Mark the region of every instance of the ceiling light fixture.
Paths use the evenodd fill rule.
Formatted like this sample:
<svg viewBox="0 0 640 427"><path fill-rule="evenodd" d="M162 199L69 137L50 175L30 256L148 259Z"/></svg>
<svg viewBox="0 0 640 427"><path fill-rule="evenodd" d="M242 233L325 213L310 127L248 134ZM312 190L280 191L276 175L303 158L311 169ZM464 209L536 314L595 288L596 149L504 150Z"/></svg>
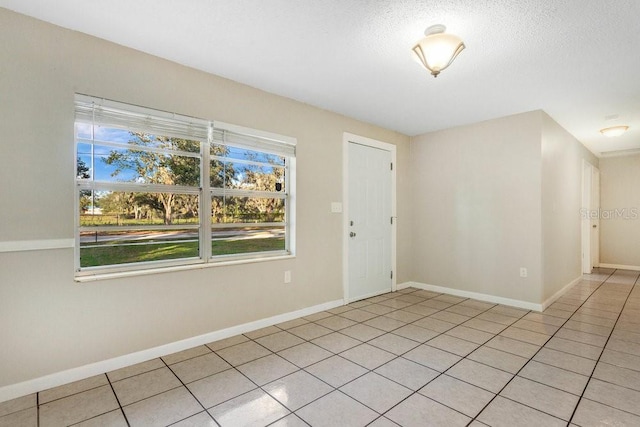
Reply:
<svg viewBox="0 0 640 427"><path fill-rule="evenodd" d="M614 137L622 135L623 133L627 131L629 127L627 126L613 126L615 127L610 127L602 129L600 131L604 136L609 137Z"/></svg>
<svg viewBox="0 0 640 427"><path fill-rule="evenodd" d="M416 59L436 77L443 70L447 68L465 47L465 45L459 37L451 34L445 34L446 26L437 24L429 27L425 31L425 37L416 44L412 49Z"/></svg>

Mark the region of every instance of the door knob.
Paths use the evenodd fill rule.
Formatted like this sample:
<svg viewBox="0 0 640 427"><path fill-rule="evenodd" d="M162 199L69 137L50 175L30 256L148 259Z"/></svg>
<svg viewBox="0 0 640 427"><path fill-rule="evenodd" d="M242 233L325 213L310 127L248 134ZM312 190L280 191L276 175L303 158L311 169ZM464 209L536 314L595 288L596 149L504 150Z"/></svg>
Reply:
<svg viewBox="0 0 640 427"><path fill-rule="evenodd" d="M356 233L354 232L350 232L350 237L355 237L356 235Z"/></svg>

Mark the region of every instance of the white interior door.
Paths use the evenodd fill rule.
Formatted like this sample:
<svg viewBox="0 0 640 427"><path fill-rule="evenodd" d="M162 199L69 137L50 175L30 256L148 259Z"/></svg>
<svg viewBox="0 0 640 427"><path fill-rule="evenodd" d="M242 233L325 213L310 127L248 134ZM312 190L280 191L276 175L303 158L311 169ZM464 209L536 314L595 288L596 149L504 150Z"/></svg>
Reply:
<svg viewBox="0 0 640 427"><path fill-rule="evenodd" d="M600 174L597 168L583 160L582 189L582 272L586 274L591 274L593 268L599 266L599 233L600 223L599 219L600 213Z"/></svg>
<svg viewBox="0 0 640 427"><path fill-rule="evenodd" d="M347 298L349 302L392 291L392 212L391 189L392 185L391 152L383 149L349 142L348 151L348 240L348 289Z"/></svg>
<svg viewBox="0 0 640 427"><path fill-rule="evenodd" d="M590 237L591 267L599 267L599 231L600 227L599 214L593 216L591 220ZM592 212L600 213L600 174L598 169L592 166L591 193L591 208Z"/></svg>

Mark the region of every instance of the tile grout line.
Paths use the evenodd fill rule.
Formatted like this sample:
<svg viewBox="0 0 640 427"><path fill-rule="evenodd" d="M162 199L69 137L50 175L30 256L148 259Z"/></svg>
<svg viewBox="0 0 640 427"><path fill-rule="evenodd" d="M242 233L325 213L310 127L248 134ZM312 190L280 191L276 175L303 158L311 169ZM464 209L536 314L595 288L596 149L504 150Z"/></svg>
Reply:
<svg viewBox="0 0 640 427"><path fill-rule="evenodd" d="M583 398L586 391L590 383L597 368L601 358L612 335L622 315L634 288L637 284L640 279L639 275L636 280L632 286L618 315L611 331L598 357L587 382L584 387L584 388L574 409L569 420L570 425L575 415L578 407ZM605 406L612 407L600 402L596 402ZM618 270L614 270L614 272Z"/></svg>
<svg viewBox="0 0 640 427"><path fill-rule="evenodd" d="M444 375L450 376L449 377L464 383L488 392L494 394L494 398L492 398L478 414L482 412L491 401L497 396L499 392L498 393L494 393L491 391L484 388L455 377L447 375L446 373L455 366L464 360L468 358L469 355L479 348L480 348L486 344L486 342L480 345L475 349L464 356L460 356L445 350L438 349L462 358L453 364L448 368L441 372L424 386L420 388L422 388L436 380ZM458 410L447 405L432 398L428 396L423 395L419 393L419 390L418 390L412 394L418 394L436 403L444 406L471 419L467 425L472 423L476 419L477 415L474 417L470 417L469 415L465 414ZM472 359L468 359L472 361L494 369L499 370L503 372L506 372L515 377L516 374L511 374L511 373L495 367L486 364L481 362L478 362ZM499 335L499 333L505 330L513 325L513 324L509 325L504 325L505 327L497 334L489 340L487 342ZM483 312L473 317L474 318L484 313L491 309L488 309ZM445 334L448 330L437 335L439 336ZM522 319L526 314L524 315L517 319ZM401 403L402 401L395 405L394 407ZM503 325L496 322L491 322L498 324ZM457 326L463 325L466 321L465 322ZM393 407L389 409L389 411L394 408ZM527 314L531 311L530 309ZM511 315L507 317L512 317ZM437 348L436 346L432 348ZM454 328L448 329L450 330ZM438 336L434 337L435 338ZM524 341L519 341L522 342ZM491 348L493 347L488 347ZM498 350L501 351L503 350Z"/></svg>
<svg viewBox="0 0 640 427"><path fill-rule="evenodd" d="M330 358L336 356L353 363L355 363L339 355L339 353L335 353L331 351L319 346L330 353L332 355L313 363L303 368L289 361L285 358L265 347L256 341L257 339L272 335L279 332L274 333L265 335L260 337L250 338L245 335L249 341L255 342L256 344L260 345L268 350L271 354L264 356L258 358L253 360L245 363L250 363L257 360L267 357L271 355L276 355L282 358L288 362L294 365L298 370L292 373L286 374L284 376L280 377L268 382L266 385L283 378L287 376L297 372L302 371L325 384L332 390L308 402L294 411L283 405L290 413L284 416L270 424L271 425L288 416L292 414L303 421L305 424L310 425L296 413L297 411L311 404L336 391L345 394L339 390L339 387L335 387L312 373L307 371L306 367L314 365ZM280 350L281 351L300 345L307 343L314 345L311 341L305 338L300 337L292 333L287 330L281 329L284 331L304 340L304 342L284 349ZM263 389L263 386L260 386L251 379L247 377L248 380L255 384L257 388L277 401L282 404L278 399L273 396L267 391ZM332 331L322 336L312 338L314 339L319 338L323 336L338 332L329 328L326 328ZM227 402L236 398L250 392L246 392L227 400ZM315 321L309 321L308 320L309 324L313 324L319 326L323 325L317 325ZM365 372L365 373L353 379L352 381L363 376L369 372ZM331 316L337 316L336 314L331 313ZM242 375L246 377L243 373L238 370ZM351 396L345 395L350 398L353 399ZM362 322L357 322L354 324L358 324ZM353 347L355 347L362 344L362 343L357 345ZM226 359L222 359L229 363ZM324 318L331 317L328 316ZM317 320L322 320L321 318ZM304 326L303 324L299 326ZM293 329L292 327L288 329ZM356 338L348 337L354 339ZM237 370L234 366L233 368ZM343 334L341 335L348 336ZM221 358L223 357L219 355Z"/></svg>
<svg viewBox="0 0 640 427"><path fill-rule="evenodd" d="M418 390L414 390L410 389L404 385L399 383L394 380L388 378L381 374L382 377L402 386L410 390L412 392L408 396L398 402L385 411L381 413L353 397L343 392L337 388L335 389L338 391L357 402L370 409L378 415L376 418L366 425L370 425L376 421L381 418L386 418L385 415L394 408L412 396L418 394ZM385 334L391 333L395 330L399 329L407 325L412 324L418 321L429 317L440 312L444 311L449 308L456 305L468 300L469 298L462 299L463 300L444 308L438 310L426 316L422 316L420 319L416 319L414 322L404 323L406 324L390 331L384 331L380 329L373 326L368 325L364 322L380 317L386 317L386 314L392 313L392 312L405 310L407 308L415 305L419 305L422 303L414 303L409 305L402 308L398 308L388 313L382 315L378 315L370 319L363 321L355 323L358 324L364 324L365 326L369 326L373 328L378 329L384 332L381 336ZM371 370L359 364L348 359L345 359L367 370L365 373L355 378L340 386L343 387L370 373L374 373L380 375L374 371L384 365L400 358L402 358L402 355L406 354L409 352L422 345L425 345L428 341L444 334L447 331L441 332L435 331L425 328L423 329L438 333L435 336L424 342L418 342L417 346L400 355L394 355L395 357L372 370ZM440 294L430 298L425 298L422 302L437 298L439 296L443 295L445 294ZM369 342L377 338L377 336L366 341L363 341L362 344L357 344L359 345L352 347L354 348L358 346ZM438 378L442 373L438 373L438 375L431 380L426 383L428 384ZM402 294L410 294L417 291L404 293ZM478 314L477 316L481 314L490 309L490 308ZM421 366L425 366L424 365L414 362ZM372 345L376 348L380 348L374 345ZM395 299L393 297L388 299ZM413 326L421 327L417 325ZM387 350L381 349L379 349L385 351ZM376 302L372 304L377 304ZM410 360L409 358L405 360ZM379 304L382 305L384 304ZM388 307L390 306L385 306ZM371 313L374 314L376 313ZM416 314L418 313L413 313ZM343 317L345 316L340 316ZM368 344L371 345L373 344ZM345 350L346 351L349 349ZM335 354L338 355L340 354Z"/></svg>
<svg viewBox="0 0 640 427"><path fill-rule="evenodd" d="M110 378L109 377L107 373L104 374L107 379L109 385L115 398L118 404L120 411L122 414L128 427L131 427L131 425L126 414L118 396L116 393Z"/></svg>
<svg viewBox="0 0 640 427"><path fill-rule="evenodd" d="M450 409L466 417L471 418L467 415L454 408L452 408L419 393L419 390L415 390L408 389L412 392L406 397L395 404L381 414L377 411L354 398L348 395L351 398L367 407L371 409L375 412L379 414L379 417L378 417L371 422L373 422L382 417L394 408L411 397L417 394L428 399L433 401ZM437 335L422 343L408 351L400 355L396 355L396 357L385 363L385 364L397 359L402 357L402 355L406 354L418 347L422 345L428 345L427 342L445 334L450 330L451 330L458 326L462 325L468 321L477 317L483 314L497 306L501 304L492 304L494 305L471 317L463 322L452 327L442 332L430 330L437 333ZM434 381L441 376L445 374L445 372L455 365L468 356L461 356L450 352L445 350L440 349L436 347L428 346L448 353L449 353L457 357L461 357L462 358L444 371L440 372L434 369L428 367L417 362L413 362L421 366L424 366L437 372L439 372L437 376L433 378L420 388L420 389ZM430 317L435 314L448 310L450 308L460 304L466 301L471 300L470 298L463 298L462 300L452 304L450 306L440 309L435 312L407 324L412 324L422 319ZM370 371L350 381L341 386L342 387L347 384L348 384L365 375L370 372L373 372L377 374L374 370L368 370ZM422 303L415 303L405 307L393 311L403 310L413 305L418 305ZM446 294L441 294L434 297L425 299L425 301L436 298L441 295L445 295ZM520 319L530 312L529 309L524 315L520 317L516 317L516 319ZM396 382L396 381L389 379L389 380L394 382L406 388L409 388L404 385ZM511 325L505 325L503 330L509 327ZM372 338L364 343L367 343L376 338ZM460 338L458 339L472 343L472 342ZM392 333L392 331L383 331L386 333ZM485 344L480 344L476 349L480 347ZM512 316L504 315L507 317L514 317ZM417 291L413 291L406 294L412 293ZM469 354L476 350L475 349L469 353ZM493 333L494 337L498 334L494 334ZM385 315L381 315L377 317L384 316ZM440 319L434 318L438 321ZM364 323L365 321L358 323ZM464 317L469 317L468 315ZM446 323L451 323L450 321ZM428 328L423 328L428 330ZM481 332L486 332L485 330ZM454 338L458 338L456 337L452 336ZM477 344L476 342L472 344ZM405 359L410 361L410 359ZM419 327L421 326L415 325ZM366 369L366 367L362 367ZM385 378L385 376L381 375ZM372 319L367 319L370 320ZM395 328L398 329L400 328ZM385 349L380 349L383 350Z"/></svg>
<svg viewBox="0 0 640 427"><path fill-rule="evenodd" d="M591 294L584 302L584 303L575 310L574 315L582 306L585 303L598 291L601 286L605 284L607 280L609 280L615 271L615 269L607 278L604 282L601 283L598 287L593 290ZM591 359L589 360L594 360L595 363L593 368L592 373L588 378L587 383L585 386L585 391L593 373L594 372L600 357L603 353L605 349L604 345L597 360ZM569 339L567 340L581 344L589 345L593 347L599 347L593 345ZM581 396L580 395L578 402L574 407L574 412L573 410L572 419L575 412L576 410L581 398ZM560 352L567 354L571 354L572 353L567 353L561 350L554 350ZM558 389L557 388L543 383L539 383L550 387L554 388ZM530 407L530 406L523 404L524 403L514 401L514 402ZM546 412L539 410L541 409L531 408L541 412L546 413ZM631 292L628 293L626 300L630 296ZM569 371L563 368L559 368L569 372L573 372L574 371ZM565 324L569 321L573 315L565 322ZM604 404L602 404L603 406L612 407L608 405ZM613 327L612 330L610 334L614 333L613 332ZM622 309L619 314L619 316L622 312ZM539 381L529 380L532 381L537 382ZM507 399L511 400L513 400L508 398L504 397ZM586 377L588 376L586 375L582 375ZM594 317L599 317L597 316L591 316ZM626 412L628 411L625 411L621 410L621 411ZM637 415L633 414L631 414L635 416ZM545 363L543 362L538 362L541 363ZM563 325L561 327L565 325L563 323ZM576 396L578 395L573 394ZM587 333L589 332L584 332ZM606 347L606 342L605 345ZM580 357L582 356L577 356ZM549 365L552 366L554 365ZM563 391L565 390L560 390ZM584 389L583 392L584 394ZM569 393L572 394L574 393ZM599 403L601 402L596 402ZM618 408L613 408L616 409ZM552 414L547 414L550 415Z"/></svg>
<svg viewBox="0 0 640 427"><path fill-rule="evenodd" d="M336 388L321 379L316 377L312 374L308 372L304 369L294 364L278 354L263 346L254 340L261 338L265 336L274 335L272 334L268 334L254 339L250 338L245 335L248 340L247 342L254 342L259 345L268 350L271 354L260 357L247 362L237 366L240 366L261 359L265 358L271 355L276 355L290 363L295 366L298 370L275 379L265 384L266 385L279 380L285 377L293 374L300 371L303 371L326 384L334 390L322 395L312 401L293 411L283 404L276 398L250 378L238 369L222 356L207 346L208 348L222 359L232 367L222 372L225 372L232 369L234 370L244 377L256 386L256 388L252 390L242 393L236 396L230 398L222 402L216 404L214 407L230 401L236 398L247 394L256 390L259 390L266 394L275 400L285 408L289 411L289 413L268 425L271 425L283 419L292 414L303 421L308 425L302 418L298 416L295 412L303 407L316 401L330 393L337 390ZM239 343L225 348L234 347L243 343ZM307 343L311 343L309 340L303 339ZM201 378L201 379L209 377L216 374L211 375L206 377ZM284 349L295 347L296 345ZM219 425L216 420L214 420L218 426ZM329 352L333 355L337 355L331 352ZM305 344L303 343L297 344L298 345ZM280 328L283 332L287 330L283 330ZM208 412L207 408L204 410ZM312 323L311 321L308 323Z"/></svg>
<svg viewBox="0 0 640 427"><path fill-rule="evenodd" d="M280 328L279 327L280 331L254 338L250 338L243 334L248 340L241 343L235 344L219 349L220 350L237 346L249 342L253 342L271 353L252 360L248 361L237 366L235 366L222 356L215 350L211 349L207 344L203 344L210 352L216 355L229 364L230 367L219 372L209 375L207 375L194 381L198 381L226 371L233 370L240 374L248 380L255 385L255 388L246 392L242 393L237 396L234 396L222 402L217 403L214 407L220 405L252 391L258 390L258 389L270 395L269 393L264 390L262 386L259 385L254 381L250 378L246 376L243 372L238 369L239 366L256 361L257 360L263 359L270 356L275 355L286 360L290 363L289 361L273 351L256 341L257 339L272 335L281 332L288 332ZM205 412L208 412L208 409L204 407L204 406L196 396L191 393L191 390L186 386L188 385L181 380L175 373L169 364L161 357L159 358L162 362L174 375L180 382L182 386L186 388L189 392L203 408ZM208 353L201 355L193 356L175 363L173 364L181 363L188 360L192 360L210 353ZM276 381L285 377L291 374L287 374L268 382L270 383ZM168 390L164 391L140 400L141 401L160 394L164 393ZM304 342L297 345L300 345L304 343L314 344L310 341L303 338ZM298 366L292 363L299 371L305 369ZM140 374L132 375L126 378L132 378L139 375L142 375L143 373ZM295 347L296 345L294 345L281 350L279 351L285 350L288 348ZM337 356L338 354L331 352L332 356ZM169 390L175 390L180 387L180 386L179 386ZM326 384L331 387L335 389L331 384ZM319 380L322 381L322 379L315 377ZM158 368L154 370L162 369L163 368ZM336 330L331 332L337 332ZM295 411L291 411L292 414ZM309 323L314 323L310 321ZM176 422L183 421L180 420ZM147 372L154 371L152 370Z"/></svg>
<svg viewBox="0 0 640 427"><path fill-rule="evenodd" d="M279 403L282 404L279 400L274 397L254 381L239 370L236 366L232 365L229 361L207 346L210 350L227 363L232 367L220 372L225 372L232 369L237 372L257 387L253 389L230 398L222 402L217 403L214 407L230 401L236 398L244 395L256 390L260 390L269 396L274 399ZM261 338L265 336L274 335L272 334L268 334L254 339L244 336L249 340L244 342L253 342L268 350L271 354L263 356L257 358L237 366L240 366L248 363L265 358L271 355L276 355L282 358L296 367L298 370L294 372L287 374L268 382L266 385L274 381L276 381L294 373L299 371L303 371L326 384L333 389L332 391L338 390L336 388L321 379L316 377L302 368L296 365L274 352L263 346L254 340ZM270 424L272 424L291 414L295 414L299 418L297 414L284 405L281 406L285 407L290 413L286 415L277 420ZM309 404L325 396L332 392L330 392L323 395L304 405L300 408L296 409L296 411ZM239 345L244 343L238 343L219 350L221 350ZM217 374L213 374L205 377L198 379L200 380ZM334 356L333 352L329 352L333 355L328 357L332 357ZM311 342L307 340L303 340L307 343ZM208 411L205 407L205 411L209 412ZM199 401L198 402L204 407ZM217 422L216 420L216 424L219 425ZM294 346L288 348L296 347ZM304 344L302 343L297 345ZM311 321L308 323L312 323Z"/></svg>
<svg viewBox="0 0 640 427"><path fill-rule="evenodd" d="M443 403L437 401L427 396L420 394L418 389L413 393L394 405L382 414L381 416L383 416L406 400L412 396L417 394L430 400L438 404L448 408L462 415L471 419L469 423L473 422L474 417L470 417L462 412ZM462 358L456 362L448 368L441 372L435 370L439 374L429 381L423 386L419 388L421 389L446 374L447 371L452 368L460 362L465 359L478 348L482 347L485 344L481 344L475 349L464 356L460 356L454 353L448 352L450 351L440 349L436 347L428 346L446 352L458 357ZM428 345L427 342L440 336L445 334L450 330L454 329L455 327L460 326L469 321L487 312L497 306L500 306L500 304L494 304L493 306L473 316L461 323L443 332L437 333L439 334L420 345ZM472 298L466 298L466 299L441 310L431 314L435 314L441 311L443 311L451 307L462 303L471 299ZM505 327L499 332L503 331L512 325L504 325L500 323L494 322L487 320L489 322L499 324ZM463 380L460 380L454 377L451 377L465 383L473 386L478 387ZM516 319L520 319L530 312L532 312L528 309L527 313ZM500 333L496 334L492 334L495 336L490 339L492 339ZM418 365L425 366L417 362L413 362L420 364ZM504 315L507 317L514 317L512 316L508 316ZM430 315L425 317L430 317ZM480 388L484 390L483 388L479 387Z"/></svg>
<svg viewBox="0 0 640 427"><path fill-rule="evenodd" d="M78 391L61 397L56 398L41 404L40 401L40 393L43 391L36 392L37 424L39 427L40 423L40 412L41 406L56 402L91 391L109 385L116 400L118 404L118 409L120 409L128 425L127 419L122 407L109 378L106 372L99 374L95 377L103 375L106 377L108 384L104 384L89 388L85 390ZM79 421L73 424L74 425L99 417L108 413L117 410L113 409L93 416ZM64 384L58 387L63 387L72 383ZM78 381L84 381L83 379Z"/></svg>
<svg viewBox="0 0 640 427"><path fill-rule="evenodd" d="M311 427L306 421L299 416L293 411L290 411L290 413L268 424L266 427L272 426L290 416L294 416L297 419L304 423L304 425Z"/></svg>
<svg viewBox="0 0 640 427"><path fill-rule="evenodd" d="M599 289L607 280L609 280L615 271L611 273L611 274L595 288L590 292L588 297L584 299L580 305L576 308L574 310L572 314L572 315L565 319L563 323L562 324L558 326L558 328L547 340L538 350L534 355L529 358L528 359L527 363L525 363L522 368L521 368L514 374L512 374L513 376L511 380L500 390L500 392L496 393L493 399L487 403L483 409L483 410L478 413L470 422L470 423L476 420L477 416L482 412L509 383L512 379L513 380L524 367L529 362L534 358L536 354L540 351L549 340L554 337L557 332L569 321L570 321L572 317ZM429 382L429 383L435 380L439 377L444 374L450 369L461 361L462 359L461 360L457 362L449 368L441 373L435 378ZM431 400L442 405L447 407L460 413L460 412L455 409L443 404L443 403L437 401L429 398ZM507 325L503 328L501 332L510 327L514 327L515 321L513 324ZM543 383L539 383L538 381L531 380L531 381L553 388L557 388ZM503 369L496 368L489 365L487 365L481 362L476 362L490 367L491 367L495 369L501 370ZM529 309L528 313L518 318L518 320L522 320L527 314L531 312ZM478 315L471 317L473 318L478 316L481 314L486 312L490 310L489 308L481 313L477 314ZM535 408L530 408L535 410L546 414L546 412L540 410ZM462 323L457 325L458 326L462 326L462 325L472 319L469 319ZM450 329L448 331L442 332L434 338L441 335L446 334ZM528 344L533 344L526 341L523 341L515 339L517 341L519 341ZM472 352L463 357L463 359L464 359L468 358L469 354L473 353L473 350ZM524 406L529 406L519 402L515 402ZM497 334L493 334L495 338L496 335L497 336L501 333L499 331ZM482 347L487 343L485 342L485 343L480 345L478 348ZM563 351L557 350L558 351L566 354L570 354ZM451 306L441 310L440 311L446 310L448 308L452 307L453 305ZM534 322L544 324L543 322L537 322L534 320L531 321ZM463 301L458 302L460 303L453 304L456 305L462 303ZM470 384L463 380L458 380L469 384ZM556 418L558 418L550 414L547 414ZM567 369L561 368L558 369L562 369L566 370ZM485 388L479 387L483 390ZM417 391L412 394L418 393ZM613 332L613 328L612 330L611 334ZM461 338L459 338L463 340L465 339ZM494 307L496 306L498 305L494 305ZM487 342L489 341L491 340L487 340ZM430 316L425 316L427 317L431 316L429 315ZM426 341L425 343L422 344L426 344ZM478 386L473 385L476 387ZM410 397L409 395L407 398ZM428 396L424 396L427 397L428 399ZM462 414L465 415L466 417L466 414ZM435 314L437 313L432 313ZM511 317L513 316L508 316ZM442 350L445 351L447 350ZM455 353L450 353L453 354ZM553 365L548 365L551 366ZM567 371L570 372L572 371ZM563 391L565 390L560 390ZM569 393L572 394L574 393ZM405 400L407 399L402 399ZM577 409L577 404L576 407Z"/></svg>
<svg viewBox="0 0 640 427"><path fill-rule="evenodd" d="M360 375L343 384L338 387L334 387L333 385L327 383L323 380L312 373L307 371L306 371L305 367L300 369L317 379L329 385L333 389L332 391L321 396L309 402L292 412L293 413L297 416L296 412L301 409L309 405L310 405L316 401L335 391L339 392L349 398L370 409L379 416L375 418L372 422L384 416L384 413L388 412L390 410L398 404L405 400L411 396L417 393L417 389L415 392L404 385L396 382L396 381L389 379L381 375L384 379L385 378L410 390L411 394L404 399L403 399L391 408L383 413L382 414L362 402L340 390L340 388L355 381L360 378L370 373L374 373L378 375L380 375L373 371L379 367L377 367L374 369L369 369L355 362L340 355L343 352L337 353L335 353L331 351L329 352L333 354L332 355L320 361L316 362L310 366L314 365L315 363L319 363L324 360L326 360L331 357L336 356L348 361L349 362L361 367L367 371ZM380 315L381 314L378 314L373 317L372 318L357 322L353 325L350 326L354 326L358 324L363 324L366 326L373 327L371 328L377 329L383 332L382 336L383 335L389 333L393 333L390 331L385 331L366 324L364 323L375 318L386 316L384 314ZM362 341L360 340L345 334L340 334L361 342L360 343L350 348L354 348L366 343L376 338L378 337L376 337L372 338L366 341ZM441 311L443 311L451 307L461 303L467 300L468 300L468 297L457 303L453 304L448 307L439 310L431 314L435 314ZM393 310L390 312L385 314L388 314L394 311L399 311L411 306L421 304L419 303L415 303L404 307ZM385 364L397 359L401 357L401 355L395 355L394 353L394 358L386 362L379 366L383 366ZM332 315L337 316L339 316L349 320L354 320L339 315L343 313L333 314L332 312ZM434 297L425 299L425 301L431 299L436 298L441 295L443 295L444 294L440 294L435 296ZM334 331L336 330L331 330L333 331L325 335L328 335L332 333L339 333L340 330ZM424 344L425 343L418 343L417 347ZM313 344L310 340L306 340L306 342ZM312 323L316 324L317 321L309 321ZM431 316L429 315L430 316L424 316L420 318L425 318ZM402 354L405 354L414 349L412 349ZM444 333L440 333L436 336L442 335ZM376 314L377 313L367 312L372 314ZM413 292L408 292L405 294L409 294ZM486 311L490 309L494 307L492 307L484 311ZM347 349L342 352L347 351L350 349ZM387 299L394 299L394 297L390 298ZM385 351L387 351L383 349L379 350ZM481 312L477 315L482 314ZM404 325L409 324L408 322ZM415 320L417 321L421 319L419 319ZM356 309L360 309L358 308L353 308ZM438 377L439 375L438 376L434 378L434 379ZM317 320L321 320L323 319L319 319ZM432 332L436 332L438 331L434 331ZM432 339L436 337L431 338ZM374 304L376 303L371 303ZM352 310L347 310L350 311ZM321 326L323 325L318 325ZM326 328L329 329L331 328ZM347 328L342 328L345 329ZM315 337L318 338L320 337Z"/></svg>
<svg viewBox="0 0 640 427"><path fill-rule="evenodd" d="M170 366L164 359L160 358L160 359L164 364L178 380L182 385L203 409L206 414L212 419L217 426L220 426L218 422L214 419L212 415L209 414L207 409L193 393L187 386L184 382L173 370ZM176 421L176 423L185 420L201 412L198 412L190 415L183 419ZM159 394L165 393L172 390L178 389L180 387L176 387L176 388L165 391ZM184 360L190 360L189 358ZM175 363L180 363L179 361ZM200 356L195 356L198 357Z"/></svg>
<svg viewBox="0 0 640 427"><path fill-rule="evenodd" d="M482 414L491 403L503 392L506 388L518 375L524 368L540 351L555 335L557 331L549 337L549 338L529 359L512 377L493 397L472 419L469 424L477 420L478 416ZM558 332L562 327L562 326L568 322L571 318L605 282L612 276L615 271L615 269L611 274L596 287L575 311L562 324L558 329ZM555 418L560 419L560 418L535 408L533 408L520 402L515 402L521 405L529 407L535 410L546 414ZM506 399L508 399L507 397L501 396Z"/></svg>
<svg viewBox="0 0 640 427"><path fill-rule="evenodd" d="M385 316L390 313L394 312L395 311L400 311L409 306L405 306L407 307L400 308L384 314L379 314L376 316L375 316L370 319L365 320L358 322L354 323L357 324L364 324L367 326L369 326L370 325L366 325L365 322L372 319ZM421 320L423 318L429 317L433 314L435 314L439 312L447 310L449 308L459 304L469 299L465 299L461 301L448 307L441 309L435 312L428 316L423 316L422 315ZM333 333L341 333L339 332L343 329L346 329L344 328L336 330L330 328L326 328L332 330L326 335ZM496 306L495 304L494 306L483 311L475 316L471 317L473 318L487 311ZM382 330L384 336L384 334L393 333L394 329L390 331ZM367 343L376 338L377 337L374 337L367 341L361 341L361 344L357 344L360 345L363 343ZM339 389L334 387L329 384L330 387L335 391L340 391ZM437 335L436 336L436 337L445 334L448 330L447 331L441 332ZM366 373L373 372L374 372L374 370L370 370L367 368L363 368L368 370L365 374L362 375L366 375ZM308 343L315 345L310 341L307 339L305 339L305 342ZM339 353L335 353L331 352L332 354L333 355L328 357L333 357L334 355L338 355L339 357ZM505 328L504 326L503 330L513 325L513 324L509 325L505 325ZM393 359L391 360L394 360L402 356L403 355L395 355L397 356ZM300 369L298 370L302 370L308 373L304 368L297 366ZM413 341L419 344L416 347L421 345L424 344L417 341ZM338 316L343 313L339 313L337 314L331 313L331 315L336 315ZM277 352L274 352L268 349L269 350L271 354L277 354ZM464 322L460 324L458 324L455 326L453 327L459 326L464 324ZM415 322L411 322L409 323L405 323L405 325L411 324ZM256 340L247 337L249 340L254 341ZM522 316L517 319L522 319L526 314ZM316 323L318 321L311 321L312 323ZM384 415L380 415L380 416L375 419L377 419L383 416ZM412 395L416 393L417 393L417 391L410 394ZM308 404L303 406L306 406L314 401L307 403ZM378 313L368 312L372 314L376 314ZM356 309L361 309L361 307L357 307ZM350 396L346 395L347 396L352 399L354 399ZM420 303L416 303L415 304L411 304L411 305L415 305ZM407 352L403 353L404 354L412 350L408 350ZM496 336L500 333L492 335ZM316 378L313 374L309 374ZM566 322L570 319L568 319L564 321ZM480 346L484 345L485 344L480 344ZM284 329L283 329L283 331L288 331ZM319 361L315 363L319 363L321 361ZM262 387L258 387L261 389L262 391ZM293 413L295 413L295 411L290 412ZM260 338L262 337L258 337L255 339ZM417 321L420 320L420 319L415 320ZM386 351L387 350L381 349L382 350ZM318 378L321 382L322 380ZM340 392L343 394L344 394L344 392ZM400 327L395 329L397 329L399 329L401 326ZM344 335L342 332L341 335ZM591 293L595 292L595 290ZM425 301L427 300L429 299L425 299ZM341 316L339 317L343 317L345 316ZM319 319L317 320L321 320L323 319ZM269 334L267 335L271 335L273 334ZM430 339L436 338L434 337ZM325 360L327 359L323 359L321 360ZM327 394L323 395L323 396L327 396L325 395ZM320 399L322 396L321 397L317 398ZM434 298L438 297L436 296L437 297L432 297ZM371 326L374 327L375 329L375 326ZM260 346L260 343L256 343L259 344ZM353 400L357 401L356 399ZM299 409L303 408L301 407L302 408L297 408ZM377 411L373 411L376 412L377 414ZM345 335L346 336L348 336L349 335ZM363 310L366 311L368 310ZM353 319L348 319L351 320ZM467 319L470 320L472 319ZM323 325L318 325L321 326ZM433 331L436 332L438 331ZM476 344L478 343L473 343ZM294 347L296 346L291 346ZM375 347L378 348L380 347ZM442 374L438 375L439 376ZM430 299L432 299L431 297ZM398 320L397 318L396 320ZM378 329L377 327L376 329ZM452 327L451 329L453 329ZM276 331L275 333L277 333ZM293 335L295 335L294 333ZM267 336L266 334L265 336ZM353 338L352 336L351 338ZM461 337L460 339L462 339ZM359 339L358 341L360 341ZM232 347L231 345L230 347ZM289 348L288 346L287 348ZM280 357L282 357L281 355ZM340 357L342 357L341 355ZM360 378L359 376L358 378ZM277 422L276 420L275 422ZM597 291L597 288L596 289ZM577 309L576 310L577 312ZM575 311L574 312L575 314ZM564 323L563 324L564 326ZM466 356L465 357L466 359ZM257 387L257 384L256 385Z"/></svg>

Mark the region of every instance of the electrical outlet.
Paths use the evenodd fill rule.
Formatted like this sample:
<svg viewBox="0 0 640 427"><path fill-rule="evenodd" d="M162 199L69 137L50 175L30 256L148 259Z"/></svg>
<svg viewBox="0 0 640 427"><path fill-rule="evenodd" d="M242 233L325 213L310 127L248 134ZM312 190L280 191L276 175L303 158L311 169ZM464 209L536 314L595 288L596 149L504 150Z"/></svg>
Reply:
<svg viewBox="0 0 640 427"><path fill-rule="evenodd" d="M291 283L291 272L292 271L288 270L284 272L284 283L286 284Z"/></svg>
<svg viewBox="0 0 640 427"><path fill-rule="evenodd" d="M525 278L529 275L528 274L527 268L523 267L521 267L520 270L520 277Z"/></svg>

